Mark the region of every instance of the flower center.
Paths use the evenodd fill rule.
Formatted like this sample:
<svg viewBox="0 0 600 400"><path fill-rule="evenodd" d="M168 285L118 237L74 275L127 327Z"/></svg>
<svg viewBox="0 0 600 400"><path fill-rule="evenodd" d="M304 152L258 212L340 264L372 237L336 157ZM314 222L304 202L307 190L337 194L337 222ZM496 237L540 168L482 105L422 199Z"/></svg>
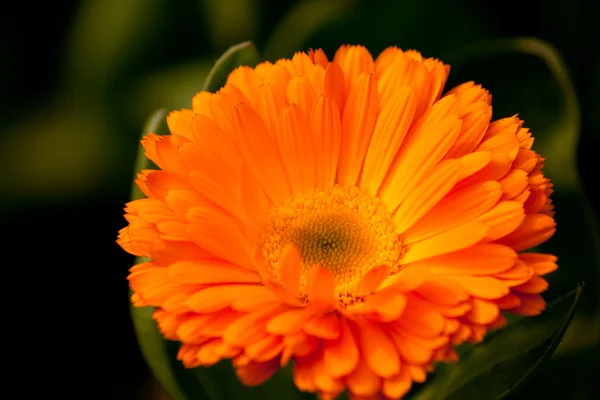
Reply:
<svg viewBox="0 0 600 400"><path fill-rule="evenodd" d="M271 274L277 282L280 278L280 260L282 251L287 244L294 244L300 253L302 265L300 292L306 294L306 277L309 270L316 265L326 268L333 273L336 283L336 294L342 303L346 304L355 300L359 282L368 271L381 265L390 265L394 273L399 267L399 259L404 249L396 232L391 216L382 202L377 198L354 187L347 188L336 186L330 189L298 194L283 204L273 207L270 213L270 222L263 236L263 253Z"/></svg>

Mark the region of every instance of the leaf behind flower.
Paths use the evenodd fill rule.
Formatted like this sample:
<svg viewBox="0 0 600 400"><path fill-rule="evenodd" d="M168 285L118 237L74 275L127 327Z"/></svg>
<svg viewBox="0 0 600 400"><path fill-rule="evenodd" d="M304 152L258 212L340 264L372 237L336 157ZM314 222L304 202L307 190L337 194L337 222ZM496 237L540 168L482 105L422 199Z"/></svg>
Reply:
<svg viewBox="0 0 600 400"><path fill-rule="evenodd" d="M256 48L252 42L248 41L231 47L217 60L205 81L204 87L203 89L210 92L215 92L225 85L225 83L230 72L234 70L236 67L244 65L254 67L260 60L258 52Z"/></svg>
<svg viewBox="0 0 600 400"><path fill-rule="evenodd" d="M531 377L534 373L548 361L561 341L575 311L583 287L581 283L577 288L553 301L540 316L523 319L491 335L480 344L474 346L464 354L458 363L439 365L435 374L410 400L459 400L478 399L476 400L500 399L505 397Z"/></svg>

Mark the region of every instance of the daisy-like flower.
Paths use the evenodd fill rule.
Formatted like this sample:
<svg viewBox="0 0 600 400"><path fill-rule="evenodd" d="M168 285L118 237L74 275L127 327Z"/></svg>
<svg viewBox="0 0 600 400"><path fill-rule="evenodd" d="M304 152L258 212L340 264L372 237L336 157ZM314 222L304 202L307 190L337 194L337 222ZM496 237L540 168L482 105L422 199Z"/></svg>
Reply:
<svg viewBox="0 0 600 400"><path fill-rule="evenodd" d="M480 341L489 330L504 325L503 312L538 315L546 306L540 294L549 286L541 276L557 268L555 256L524 251L545 241L556 231L550 196L552 186L542 173L543 159L532 150L533 137L516 116L492 121L491 95L479 85L469 82L442 94L450 68L440 61L394 47L386 49L375 60L363 46L341 46L331 63L322 50L294 54L294 58L234 69L219 93L200 92L193 98L192 109L171 112L167 120L171 135L148 135L142 142L147 155L161 170L143 170L136 182L148 198L127 203L125 218L130 224L120 232L118 243L128 252L151 259L132 268L129 278L135 306L157 306L154 316L165 338L182 342L178 357L188 367L209 366L223 359L231 359L243 384L259 385L291 361L298 389L333 398L346 389L353 398L402 398L415 382L424 382L435 361L456 361L455 345Z"/></svg>

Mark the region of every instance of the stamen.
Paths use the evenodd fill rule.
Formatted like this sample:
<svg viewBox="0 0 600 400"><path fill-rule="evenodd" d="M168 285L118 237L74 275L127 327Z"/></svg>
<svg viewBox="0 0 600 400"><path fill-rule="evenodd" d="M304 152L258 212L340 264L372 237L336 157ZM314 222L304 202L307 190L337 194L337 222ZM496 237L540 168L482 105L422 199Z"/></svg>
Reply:
<svg viewBox="0 0 600 400"><path fill-rule="evenodd" d="M357 291L359 282L368 271L381 265L390 265L392 273L399 268L399 258L403 255L404 248L395 230L392 218L385 206L379 199L354 187L350 188L336 186L330 189L298 194L283 204L272 209L270 215L270 223L263 237L263 254L268 264L269 271L275 280L279 280L280 259L284 246L291 243L297 248L301 257L302 265L300 294L306 295L306 275L311 268L318 265L331 271L336 281L336 293L342 306L360 301Z"/></svg>

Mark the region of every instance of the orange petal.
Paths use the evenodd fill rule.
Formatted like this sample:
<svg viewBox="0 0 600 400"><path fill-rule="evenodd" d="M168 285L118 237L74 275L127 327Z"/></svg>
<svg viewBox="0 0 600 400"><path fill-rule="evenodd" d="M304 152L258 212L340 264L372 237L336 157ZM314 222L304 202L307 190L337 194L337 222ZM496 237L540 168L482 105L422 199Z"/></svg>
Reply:
<svg viewBox="0 0 600 400"><path fill-rule="evenodd" d="M179 136L168 135L166 136L159 136L154 134L150 134L143 138L141 142L146 152L147 157L155 163L160 169L169 171L178 174L185 174L187 171L180 158L178 149L186 140Z"/></svg>
<svg viewBox="0 0 600 400"><path fill-rule="evenodd" d="M512 293L510 293L498 299L493 300L498 306L499 308L503 310L518 307L521 303L521 299L516 295Z"/></svg>
<svg viewBox="0 0 600 400"><path fill-rule="evenodd" d="M195 114L200 114L206 116L210 118L211 117L209 105L209 99L214 94L203 90L195 95L192 100L192 109Z"/></svg>
<svg viewBox="0 0 600 400"><path fill-rule="evenodd" d="M457 103L453 96L448 96L437 102L424 113L413 125L390 168L378 194L391 210L395 210L407 196L430 172L433 167L438 164L455 140L460 130L461 122L458 116Z"/></svg>
<svg viewBox="0 0 600 400"><path fill-rule="evenodd" d="M542 297L538 294L519 294L521 301L521 305L517 307L505 310L516 314L526 316L532 316L539 315L546 307L546 303Z"/></svg>
<svg viewBox="0 0 600 400"><path fill-rule="evenodd" d="M274 85L266 83L261 87L258 99L257 111L262 119L265 123L271 135L276 135L280 130L279 124L281 115L286 104L284 94L277 91Z"/></svg>
<svg viewBox="0 0 600 400"><path fill-rule="evenodd" d="M269 135L268 130L261 118L249 105L241 104L234 108L232 121L234 131L237 132L236 138L236 142L248 166L269 198L276 203L284 200L288 197L290 193L286 176L283 171L281 157L275 141Z"/></svg>
<svg viewBox="0 0 600 400"><path fill-rule="evenodd" d="M323 368L323 359L322 350L313 355L297 361L296 363L298 371L294 370L295 381L301 384L297 387L301 389L308 387L313 387L321 393L325 393L337 395L343 391L344 386L340 379L329 375Z"/></svg>
<svg viewBox="0 0 600 400"><path fill-rule="evenodd" d="M329 62L327 57L323 50L322 49L318 49L316 50L310 49L308 53L308 55L311 59L315 65L321 65L322 67L326 67Z"/></svg>
<svg viewBox="0 0 600 400"><path fill-rule="evenodd" d="M265 382L273 376L279 369L279 360L276 358L265 362L251 362L246 365L236 368L236 374L245 386L256 386Z"/></svg>
<svg viewBox="0 0 600 400"><path fill-rule="evenodd" d="M405 395L410 389L412 385L412 379L410 371L411 366L407 365L403 365L403 366L399 373L392 377L384 380L382 390L385 395L390 398L398 399Z"/></svg>
<svg viewBox="0 0 600 400"><path fill-rule="evenodd" d="M195 334L209 337L221 337L223 333L231 324L239 319L243 314L227 309L218 313L206 314L207 319L201 318L196 330Z"/></svg>
<svg viewBox="0 0 600 400"><path fill-rule="evenodd" d="M518 260L516 264L510 269L495 275L496 278L500 278L506 285L510 286L514 286L519 285L527 281L534 275L535 271L530 267L522 261Z"/></svg>
<svg viewBox="0 0 600 400"><path fill-rule="evenodd" d="M277 296L277 295L267 288L263 286L259 286L256 290L250 293L240 294L237 298L230 306L235 310L245 312L252 312L275 307L282 304L282 299Z"/></svg>
<svg viewBox="0 0 600 400"><path fill-rule="evenodd" d="M413 290L421 285L431 276L431 272L425 268L414 268L410 266L403 267L397 272L387 278L378 288L378 293L399 293L408 292Z"/></svg>
<svg viewBox="0 0 600 400"><path fill-rule="evenodd" d="M424 367L416 365L408 365L404 367L408 367L410 375L413 381L421 383L425 382L426 378L426 371Z"/></svg>
<svg viewBox="0 0 600 400"><path fill-rule="evenodd" d="M409 194L398 208L393 218L395 223L397 232L402 233L406 231L437 204L451 189L458 180L458 173L461 166L460 160L452 159L443 161L433 169L429 175L425 177L421 183Z"/></svg>
<svg viewBox="0 0 600 400"><path fill-rule="evenodd" d="M518 169L513 169L503 178L499 181L502 186L502 189L504 193L503 198L508 200L512 199L516 197L520 194L527 188L528 184L528 175L525 171Z"/></svg>
<svg viewBox="0 0 600 400"><path fill-rule="evenodd" d="M232 345L244 347L261 340L267 333L265 326L266 320L278 314L282 311L282 307L277 306L273 308L251 313L241 317L230 325L228 327L223 334L223 340Z"/></svg>
<svg viewBox="0 0 600 400"><path fill-rule="evenodd" d="M390 46L383 50L377 57L375 61L375 66L378 77L383 72L388 69L397 57L402 55L403 52L395 46Z"/></svg>
<svg viewBox="0 0 600 400"><path fill-rule="evenodd" d="M516 115L509 117L500 119L492 122L489 127L486 133L486 138L492 137L501 134L511 134L515 135L518 131L522 124L522 122Z"/></svg>
<svg viewBox="0 0 600 400"><path fill-rule="evenodd" d="M183 190L170 190L165 197L165 202L170 209L181 218L184 218L187 213L187 211L195 206L197 206L206 202L207 201L194 193Z"/></svg>
<svg viewBox="0 0 600 400"><path fill-rule="evenodd" d="M494 241L508 235L509 234L519 227L525 218L525 211L520 203L513 201L501 201L490 210L474 220L476 222L485 223L490 228L485 238L490 241Z"/></svg>
<svg viewBox="0 0 600 400"><path fill-rule="evenodd" d="M433 355L433 351L430 349L421 345L412 335L408 335L398 330L392 330L390 333L392 339L403 362L411 364L426 364L432 361Z"/></svg>
<svg viewBox="0 0 600 400"><path fill-rule="evenodd" d="M168 267L168 272L169 278L175 282L189 284L207 284L230 283L257 283L261 281L260 276L253 271L241 268L234 265L223 260L212 259L197 261L179 261Z"/></svg>
<svg viewBox="0 0 600 400"><path fill-rule="evenodd" d="M151 252L151 257L155 265L167 266L177 261L184 260L194 260L210 258L210 254L195 244L190 242L164 240L159 238L152 243Z"/></svg>
<svg viewBox="0 0 600 400"><path fill-rule="evenodd" d="M491 181L475 184L450 194L443 199L435 206L422 218L414 225L403 234L404 243L409 244L425 239L472 220L489 210L500 198L502 193L499 183Z"/></svg>
<svg viewBox="0 0 600 400"><path fill-rule="evenodd" d="M298 309L293 309L283 312L269 320L266 326L266 328L269 333L276 334L287 335L295 333L301 330L312 315L312 311L302 308Z"/></svg>
<svg viewBox="0 0 600 400"><path fill-rule="evenodd" d="M372 193L377 193L413 121L416 105L414 90L408 87L403 87L395 93L389 102L385 104L378 116L376 123L366 156L362 174L360 186L368 191Z"/></svg>
<svg viewBox="0 0 600 400"><path fill-rule="evenodd" d="M329 63L325 71L325 75L323 87L323 94L331 99L337 107L339 116L341 115L345 105L346 96L345 81L343 72L339 64L334 61Z"/></svg>
<svg viewBox="0 0 600 400"><path fill-rule="evenodd" d="M375 65L372 57L368 50L363 46L358 46L347 45L339 47L334 56L334 60L340 67L345 78L346 92L348 92L356 85L356 81L360 78L361 74L368 74L374 72Z"/></svg>
<svg viewBox="0 0 600 400"><path fill-rule="evenodd" d="M166 117L166 121L169 128L170 133L174 135L178 135L183 137L189 140L193 140L193 136L191 126L191 122L195 114L192 110L187 109L183 109L179 111L173 111Z"/></svg>
<svg viewBox="0 0 600 400"><path fill-rule="evenodd" d="M340 319L340 336L337 340L327 343L324 347L324 367L331 376L340 377L348 374L356 368L359 361L359 352L357 346L356 340L345 319Z"/></svg>
<svg viewBox="0 0 600 400"><path fill-rule="evenodd" d="M494 274L506 271L516 264L518 256L515 251L506 246L486 243L487 244L479 244L463 250L410 264L414 267L429 267L434 273L442 275L472 275L477 276Z"/></svg>
<svg viewBox="0 0 600 400"><path fill-rule="evenodd" d="M283 340L280 336L268 335L266 337L250 345L245 348L245 354L250 358L255 361L259 362L263 362L268 361L276 357L282 350L284 346Z"/></svg>
<svg viewBox="0 0 600 400"><path fill-rule="evenodd" d="M310 114L310 122L313 129L315 150L318 155L315 160L315 183L317 188L324 188L334 184L339 156L341 137L341 121L338 108L333 100L329 97L320 96L316 101Z"/></svg>
<svg viewBox="0 0 600 400"><path fill-rule="evenodd" d="M308 115L316 99L315 92L308 78L304 76L295 76L289 81L286 94L289 104L298 105L304 115Z"/></svg>
<svg viewBox="0 0 600 400"><path fill-rule="evenodd" d="M217 353L217 349L221 346L222 340L216 339L203 344L199 346L197 353L197 358L202 366L211 366L215 364L223 358Z"/></svg>
<svg viewBox="0 0 600 400"><path fill-rule="evenodd" d="M296 246L289 244L283 248L280 263L280 279L282 284L293 297L300 297L300 284L301 270L302 266L301 261L300 254Z"/></svg>
<svg viewBox="0 0 600 400"><path fill-rule="evenodd" d="M197 355L199 347L198 345L182 344L177 354L177 359L182 361L183 364L188 368L193 368L197 367L201 365L200 361L198 359Z"/></svg>
<svg viewBox="0 0 600 400"><path fill-rule="evenodd" d="M341 330L339 318L336 313L331 313L320 316L316 316L308 320L303 329L307 333L314 336L325 339L337 339L340 335Z"/></svg>
<svg viewBox="0 0 600 400"><path fill-rule="evenodd" d="M260 231L268 219L268 215L270 207L269 203L264 193L261 189L258 183L245 164L240 169L240 202L242 206L240 210L240 220L246 224L251 230Z"/></svg>
<svg viewBox="0 0 600 400"><path fill-rule="evenodd" d="M500 315L498 306L494 302L482 300L477 298L472 298L472 308L470 312L465 316L467 320L473 323L482 325L486 325L491 323L498 318L499 314Z"/></svg>
<svg viewBox="0 0 600 400"><path fill-rule="evenodd" d="M144 176L146 186L150 193L150 197L156 198L164 201L164 199L170 190L186 190L192 192L196 192L195 188L190 183L189 179L184 176L175 174L171 172L159 170L145 170L141 172Z"/></svg>
<svg viewBox="0 0 600 400"><path fill-rule="evenodd" d="M490 161L480 170L461 181L456 185L455 190L459 190L474 184L489 181L497 181L508 173L511 168L511 160L507 153L492 153ZM478 154L478 152L472 154Z"/></svg>
<svg viewBox="0 0 600 400"><path fill-rule="evenodd" d="M386 278L390 275L391 269L388 265L383 265L378 267L377 267L370 270L365 274L359 283L357 295L364 296L373 293Z"/></svg>
<svg viewBox="0 0 600 400"><path fill-rule="evenodd" d="M388 378L398 373L400 369L400 360L394 344L388 335L382 329L378 324L362 318L359 323L359 341L361 352L370 370L381 377Z"/></svg>
<svg viewBox="0 0 600 400"><path fill-rule="evenodd" d="M407 250L402 259L403 264L407 264L429 258L461 250L479 243L485 236L489 229L484 223L467 223L451 229L429 238L409 245Z"/></svg>
<svg viewBox="0 0 600 400"><path fill-rule="evenodd" d="M189 296L186 301L192 311L200 313L207 313L219 311L229 306L240 296L255 293L259 287L251 285L220 285L210 287L197 291Z"/></svg>
<svg viewBox="0 0 600 400"><path fill-rule="evenodd" d="M538 245L544 242L552 236L556 229L556 224L553 218L544 214L528 214L521 225L513 232L500 240L501 243L509 246L518 251L524 250Z"/></svg>
<svg viewBox="0 0 600 400"><path fill-rule="evenodd" d="M278 283L274 282L265 281L263 277L265 287L275 295L282 301L292 306L297 307L304 307L308 304L303 302L303 299L299 298L292 297L286 289Z"/></svg>
<svg viewBox="0 0 600 400"><path fill-rule="evenodd" d="M476 149L476 151L491 151L501 153L507 153L511 161L515 159L518 153L519 147L519 142L516 136L512 133L501 133L485 139Z"/></svg>
<svg viewBox="0 0 600 400"><path fill-rule="evenodd" d="M520 148L516 158L513 163L513 168L517 168L526 172L529 173L536 167L539 157L535 152L529 149L524 148Z"/></svg>
<svg viewBox="0 0 600 400"><path fill-rule="evenodd" d="M415 290L415 292L425 299L437 304L454 306L468 299L470 294L466 291L458 284L451 279L446 277L433 275L433 277L429 279L422 285Z"/></svg>
<svg viewBox="0 0 600 400"><path fill-rule="evenodd" d="M475 105L470 106L477 107L462 117L463 121L463 126L455 144L453 146L448 153L446 157L459 157L470 153L476 148L484 134L490 121L492 114L492 107L483 102L479 102Z"/></svg>
<svg viewBox="0 0 600 400"><path fill-rule="evenodd" d="M255 107L260 89L263 80L258 73L254 69L247 66L240 66L232 71L227 78L227 86L232 85L241 91L246 99Z"/></svg>
<svg viewBox="0 0 600 400"><path fill-rule="evenodd" d="M373 396L380 390L381 384L381 378L376 375L367 365L365 360L361 359L355 369L348 375L344 379L349 391L355 395L364 396Z"/></svg>
<svg viewBox="0 0 600 400"><path fill-rule="evenodd" d="M332 309L336 307L335 286L335 279L332 273L327 269L319 266L315 266L308 272L307 281L307 295L311 304L323 310Z"/></svg>
<svg viewBox="0 0 600 400"><path fill-rule="evenodd" d="M470 293L474 296L484 299L497 299L509 293L509 287L500 280L491 277L456 276L452 278L462 285Z"/></svg>
<svg viewBox="0 0 600 400"><path fill-rule="evenodd" d="M316 357L314 354L310 356L305 358L301 358L295 361L294 366L293 372L293 376L294 382L297 388L302 391L312 392L316 391L315 376L314 368L315 364L314 361Z"/></svg>
<svg viewBox="0 0 600 400"><path fill-rule="evenodd" d="M492 162L492 152L476 152L474 153L470 153L460 157L462 167L459 173L459 181L462 181L471 176L477 173L482 170ZM463 188L466 186L461 184Z"/></svg>
<svg viewBox="0 0 600 400"><path fill-rule="evenodd" d="M445 325L445 319L440 313L430 307L427 307L424 302L419 300L413 296L407 296L407 305L403 314L397 325L405 331L421 337L425 337L429 338L438 336L444 329Z"/></svg>
<svg viewBox="0 0 600 400"><path fill-rule="evenodd" d="M434 65L424 63L422 57L418 52L412 51L398 53L389 67L381 71L378 76L378 83L380 94L381 104L385 105L393 95L394 92L405 86L409 86L417 89L415 93L417 99L416 116L420 116L433 102L439 98L439 94L440 84L443 85L435 74L433 81L428 67L437 67Z"/></svg>
<svg viewBox="0 0 600 400"><path fill-rule="evenodd" d="M177 327L177 335L178 339L186 343L200 344L208 340L208 337L199 333L199 332L206 324L210 322L212 315L193 315L193 316L186 318L182 321L181 321Z"/></svg>
<svg viewBox="0 0 600 400"><path fill-rule="evenodd" d="M553 255L537 253L519 253L519 258L532 268L533 268L538 275L544 275L553 271L557 269L557 257Z"/></svg>
<svg viewBox="0 0 600 400"><path fill-rule="evenodd" d="M254 269L250 261L251 248L247 239L239 227L239 223L221 208L208 207L195 207L189 210L187 214L188 223L185 228L186 233L194 243L216 256L222 259L245 268Z"/></svg>
<svg viewBox="0 0 600 400"><path fill-rule="evenodd" d="M286 346L282 355L282 366L288 361L283 359L293 356L305 357L314 353L320 346L322 341L315 337L308 335L302 331L293 334L287 335L283 339Z"/></svg>
<svg viewBox="0 0 600 400"><path fill-rule="evenodd" d="M531 294L537 294L542 292L546 290L549 286L547 281L538 275L534 275L530 280L520 285L511 288L516 292Z"/></svg>
<svg viewBox="0 0 600 400"><path fill-rule="evenodd" d="M337 173L337 180L340 184L352 186L356 184L361 171L378 114L377 89L376 80L372 74L360 75L349 93L341 123L341 137L340 152Z"/></svg>
<svg viewBox="0 0 600 400"><path fill-rule="evenodd" d="M280 123L280 133L277 137L280 151L282 156L282 161L290 181L292 191L295 193L304 192L314 189L315 183L315 162L316 158L315 149L313 142L313 135L306 116L296 104L290 104L283 111Z"/></svg>
<svg viewBox="0 0 600 400"><path fill-rule="evenodd" d="M397 320L401 316L405 309L406 305L406 297L400 293L393 293L391 290L386 292L379 292L367 297L364 302L349 306L345 309L345 314L366 315L371 319L375 321L386 322Z"/></svg>

